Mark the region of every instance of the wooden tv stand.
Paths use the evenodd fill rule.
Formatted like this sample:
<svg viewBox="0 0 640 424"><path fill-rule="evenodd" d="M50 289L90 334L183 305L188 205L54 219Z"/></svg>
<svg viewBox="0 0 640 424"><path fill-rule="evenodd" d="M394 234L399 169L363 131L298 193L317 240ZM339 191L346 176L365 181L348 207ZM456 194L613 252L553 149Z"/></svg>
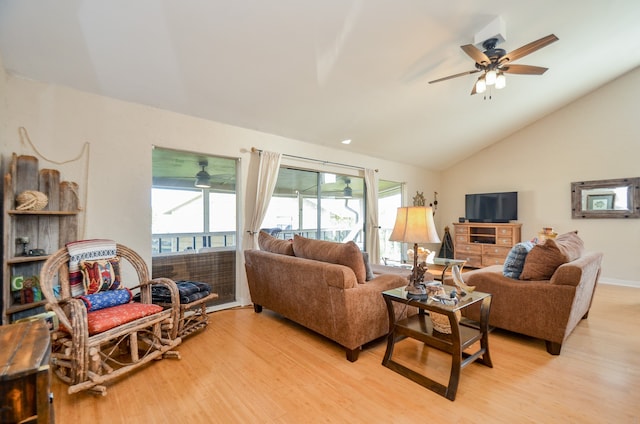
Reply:
<svg viewBox="0 0 640 424"><path fill-rule="evenodd" d="M455 229L454 234L454 255L455 259L462 259L467 261L465 266L480 268L497 264L503 264L505 259L512 247L520 241L521 233L521 223L452 223Z"/></svg>

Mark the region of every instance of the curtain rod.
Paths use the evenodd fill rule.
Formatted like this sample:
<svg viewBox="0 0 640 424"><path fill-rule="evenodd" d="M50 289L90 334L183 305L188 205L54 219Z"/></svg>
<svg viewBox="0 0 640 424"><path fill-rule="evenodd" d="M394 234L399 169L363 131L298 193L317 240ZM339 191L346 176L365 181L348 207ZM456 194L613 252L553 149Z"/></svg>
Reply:
<svg viewBox="0 0 640 424"><path fill-rule="evenodd" d="M316 159L282 153L281 155L286 157L315 162L327 165L326 164L338 166L350 168L355 169L364 170L367 168L357 166L340 163L335 162ZM252 153L262 153L263 150L252 147L251 150ZM378 172L378 168L373 171Z"/></svg>

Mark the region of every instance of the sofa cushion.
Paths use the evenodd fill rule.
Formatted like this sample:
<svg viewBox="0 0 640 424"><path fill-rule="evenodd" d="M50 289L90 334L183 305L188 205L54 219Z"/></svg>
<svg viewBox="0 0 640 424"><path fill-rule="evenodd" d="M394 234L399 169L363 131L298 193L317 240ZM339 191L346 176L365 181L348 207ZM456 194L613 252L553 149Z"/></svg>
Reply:
<svg viewBox="0 0 640 424"><path fill-rule="evenodd" d="M558 267L563 264L574 260L578 258L582 255L584 248L583 242L578 236L576 230L559 236L555 239L546 239L544 242L533 247L526 257L525 262L520 278L522 280L549 280Z"/></svg>
<svg viewBox="0 0 640 424"><path fill-rule="evenodd" d="M503 268L503 275L510 278L519 279L523 269L526 257L534 246L534 244L530 241L526 241L524 242L518 243L512 247L505 260Z"/></svg>
<svg viewBox="0 0 640 424"><path fill-rule="evenodd" d="M282 240L275 237L261 230L258 237L258 244L261 250L284 255L294 256L293 244L291 240Z"/></svg>
<svg viewBox="0 0 640 424"><path fill-rule="evenodd" d="M311 239L296 235L294 235L293 244L293 250L296 257L310 259L347 266L354 271L358 283L362 284L366 282L366 270L362 253L356 243L352 241L345 243L340 243L328 241Z"/></svg>

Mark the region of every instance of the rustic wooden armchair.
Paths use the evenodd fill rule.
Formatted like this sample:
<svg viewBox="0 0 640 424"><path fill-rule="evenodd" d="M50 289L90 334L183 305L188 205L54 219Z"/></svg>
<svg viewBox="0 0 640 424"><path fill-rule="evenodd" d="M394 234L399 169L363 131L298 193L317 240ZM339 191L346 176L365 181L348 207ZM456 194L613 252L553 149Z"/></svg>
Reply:
<svg viewBox="0 0 640 424"><path fill-rule="evenodd" d="M60 324L59 329L52 332L52 344L51 367L55 374L64 382L70 385L67 391L71 394L84 390L106 395L106 383L140 367L155 359L166 357L179 358L179 352L171 350L181 343L181 338L177 336L180 303L176 285L172 280L165 278L150 280L147 265L135 251L113 241L114 258L108 259L122 270L137 275L137 286L125 288L121 287L107 294L125 296L124 303L93 311L101 301L88 301L92 296L78 295L72 271L70 278L69 264L72 257L66 247L54 253L43 265L40 276L41 289L47 301L47 308L56 313ZM167 308L152 304L152 288L155 284L169 288L173 301ZM131 302L132 292L140 289L140 302Z"/></svg>

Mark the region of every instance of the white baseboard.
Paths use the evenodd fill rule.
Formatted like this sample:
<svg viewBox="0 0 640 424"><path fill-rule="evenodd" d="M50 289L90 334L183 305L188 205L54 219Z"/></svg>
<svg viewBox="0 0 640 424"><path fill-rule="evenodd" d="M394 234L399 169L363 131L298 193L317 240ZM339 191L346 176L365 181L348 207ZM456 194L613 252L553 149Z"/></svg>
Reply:
<svg viewBox="0 0 640 424"><path fill-rule="evenodd" d="M605 278L601 277L598 283L601 284L606 284L623 286L630 287L640 288L640 281L626 280L617 279L613 278Z"/></svg>

